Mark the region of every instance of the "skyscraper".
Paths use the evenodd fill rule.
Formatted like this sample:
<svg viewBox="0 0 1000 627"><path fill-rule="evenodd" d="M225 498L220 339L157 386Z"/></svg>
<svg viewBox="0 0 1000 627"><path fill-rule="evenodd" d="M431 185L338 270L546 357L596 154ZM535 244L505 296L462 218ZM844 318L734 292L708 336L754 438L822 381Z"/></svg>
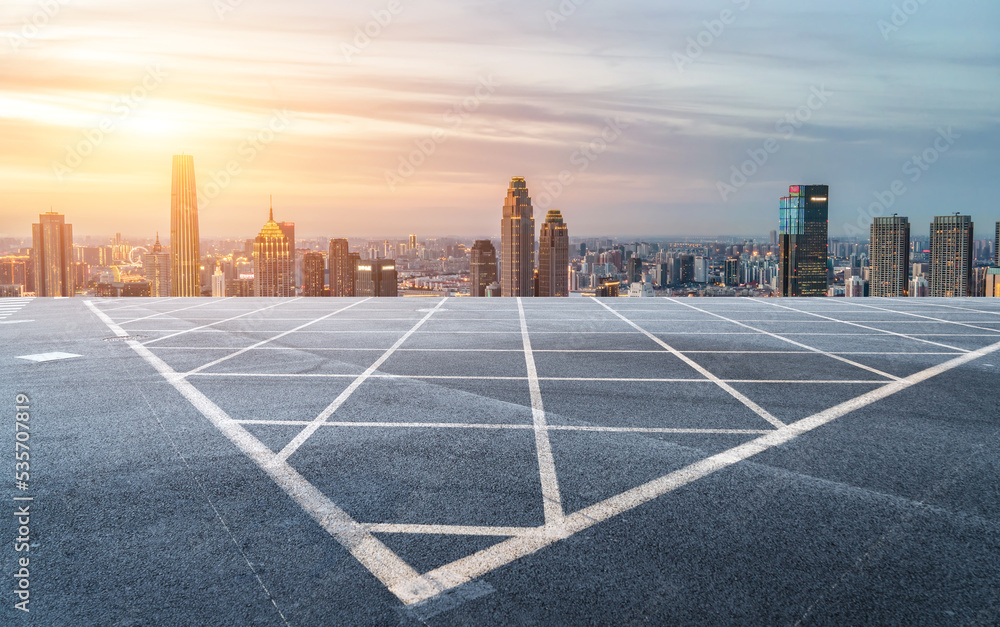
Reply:
<svg viewBox="0 0 1000 627"><path fill-rule="evenodd" d="M416 250L417 246L417 237L414 233L409 235L408 246L410 251Z"/></svg>
<svg viewBox="0 0 1000 627"><path fill-rule="evenodd" d="M827 270L828 252L828 204L829 187L825 185L815 185L803 186L797 185L789 187L789 196L781 199L779 207L779 266L778 289L780 296L814 297L825 296L828 288Z"/></svg>
<svg viewBox="0 0 1000 627"><path fill-rule="evenodd" d="M902 297L908 295L910 258L910 226L907 217L875 217L871 227L870 251L871 257L871 273L869 292L872 297Z"/></svg>
<svg viewBox="0 0 1000 627"><path fill-rule="evenodd" d="M278 223L273 220L273 205L270 210L269 219L262 228L254 242L254 297L288 297L293 295L292 269L288 239Z"/></svg>
<svg viewBox="0 0 1000 627"><path fill-rule="evenodd" d="M329 246L329 276L331 296L336 297L351 297L355 296L354 283L354 276L356 264L350 257L348 239L331 239Z"/></svg>
<svg viewBox="0 0 1000 627"><path fill-rule="evenodd" d="M546 297L569 297L568 277L569 269L569 242L568 229L559 210L548 210L545 222L541 226L539 242L539 287L537 296ZM641 261L635 258L638 262L639 274L641 280Z"/></svg>
<svg viewBox="0 0 1000 627"><path fill-rule="evenodd" d="M643 264L641 258L634 256L628 259L626 263L626 274L627 278L630 283L636 283L641 282L642 276ZM543 224L543 233L545 228Z"/></svg>
<svg viewBox="0 0 1000 627"><path fill-rule="evenodd" d="M173 160L171 204L171 267L170 271L171 297L201 297L199 231L197 193L192 155L174 155Z"/></svg>
<svg viewBox="0 0 1000 627"><path fill-rule="evenodd" d="M503 209L501 228L501 289L503 297L530 297L534 295L535 245L535 225L531 200L525 180L521 177L514 177L510 183Z"/></svg>
<svg viewBox="0 0 1000 627"><path fill-rule="evenodd" d="M356 275L356 295L360 297L398 297L398 290L397 273L394 260L388 259L378 259L358 263Z"/></svg>
<svg viewBox="0 0 1000 627"><path fill-rule="evenodd" d="M1000 267L1000 222L996 222L996 230L994 244L994 266Z"/></svg>
<svg viewBox="0 0 1000 627"><path fill-rule="evenodd" d="M72 264L73 256L72 225L65 224L65 216L55 212L48 212L39 216L39 223L32 225L34 257L35 294L39 297L72 297L75 293L75 285Z"/></svg>
<svg viewBox="0 0 1000 627"><path fill-rule="evenodd" d="M325 280L326 264L322 253L318 252L309 252L304 255L303 260L304 287L303 294L304 297L319 297L323 296L325 285Z"/></svg>
<svg viewBox="0 0 1000 627"><path fill-rule="evenodd" d="M151 251L143 256L144 277L150 285L150 297L169 297L171 292L170 279L171 256L164 252L157 233L156 240Z"/></svg>
<svg viewBox="0 0 1000 627"><path fill-rule="evenodd" d="M485 297L487 287L497 281L497 256L495 248L490 240L476 240L470 252L471 261L470 292L471 297Z"/></svg>
<svg viewBox="0 0 1000 627"><path fill-rule="evenodd" d="M929 283L931 297L964 297L969 295L972 281L973 257L972 253L974 226L971 216L956 215L936 216L931 226L930 241L931 254Z"/></svg>
<svg viewBox="0 0 1000 627"><path fill-rule="evenodd" d="M725 263L724 282L726 286L736 286L740 285L739 277L740 271L740 257L728 257Z"/></svg>

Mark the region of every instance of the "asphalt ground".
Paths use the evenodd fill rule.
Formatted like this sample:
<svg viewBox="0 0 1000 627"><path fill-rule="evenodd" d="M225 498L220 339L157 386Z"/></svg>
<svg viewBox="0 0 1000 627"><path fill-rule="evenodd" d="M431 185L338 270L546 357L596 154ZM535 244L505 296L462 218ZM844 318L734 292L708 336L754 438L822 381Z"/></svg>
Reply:
<svg viewBox="0 0 1000 627"><path fill-rule="evenodd" d="M0 299L3 473L1 623L46 625L685 624L998 624L1000 617L1000 302L993 299L107 299ZM16 394L30 399L30 483L20 490L15 482ZM31 504L29 550L18 552L16 509ZM30 613L15 609L21 579L29 579ZM30 556L30 577L17 578L18 559Z"/></svg>

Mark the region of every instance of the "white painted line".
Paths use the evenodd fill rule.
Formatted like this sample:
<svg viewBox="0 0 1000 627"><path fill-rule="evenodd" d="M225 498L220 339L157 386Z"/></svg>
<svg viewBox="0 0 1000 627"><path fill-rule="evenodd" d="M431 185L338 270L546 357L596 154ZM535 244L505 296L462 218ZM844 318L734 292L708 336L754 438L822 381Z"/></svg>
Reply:
<svg viewBox="0 0 1000 627"><path fill-rule="evenodd" d="M247 312L228 318L187 330L172 333L168 335L150 340L144 343L144 345L152 344L167 339L193 332L196 332L213 327L217 325L251 315L299 300L301 298L295 298L284 300L275 304ZM218 332L217 328L212 330ZM136 332L141 330L132 330Z"/></svg>
<svg viewBox="0 0 1000 627"><path fill-rule="evenodd" d="M653 334L644 329L596 298L592 298L592 300L613 313L637 330L674 355L721 388L774 426L780 428L786 425L748 398L700 365Z"/></svg>
<svg viewBox="0 0 1000 627"><path fill-rule="evenodd" d="M417 572L346 513L285 462L276 459L276 455L231 418L221 409L139 342L129 339L128 345L158 372L228 439L270 476L274 482L390 590L418 577ZM85 303L118 337L127 337L127 333L89 300Z"/></svg>
<svg viewBox="0 0 1000 627"><path fill-rule="evenodd" d="M203 371L208 369L233 358L277 340L288 335L299 331L321 321L329 318L363 303L371 299L364 299L332 312L297 327L291 330L283 332L273 337L266 339L248 347L238 350L228 355L201 366L191 371L187 372L185 376Z"/></svg>
<svg viewBox="0 0 1000 627"><path fill-rule="evenodd" d="M206 306L226 299L214 299L194 305L158 313L151 314L143 317L127 319L118 321L118 324L128 324L161 316L167 316L182 311Z"/></svg>
<svg viewBox="0 0 1000 627"><path fill-rule="evenodd" d="M534 424L488 423L452 423L390 422L336 422L326 421L322 427L353 428L407 429L474 429L497 430L535 430ZM589 425L547 425L546 430L618 433L684 434L725 435L760 434L769 433L773 430L665 428L621 427L608 427ZM255 420L236 420L237 423L245 425L292 426L309 426L313 421Z"/></svg>
<svg viewBox="0 0 1000 627"><path fill-rule="evenodd" d="M622 377L538 377L539 381L582 382L658 383L705 384L715 384L715 380L704 378L646 378ZM374 379L431 380L481 381L529 381L528 377L457 375L408 375L376 373L368 377ZM357 378L358 374L278 373L247 373L231 372L209 373L202 372L183 376L200 377L258 378ZM725 383L816 384L828 385L847 384L858 384L881 385L884 380L853 380L777 379L719 379Z"/></svg>
<svg viewBox="0 0 1000 627"><path fill-rule="evenodd" d="M901 378L871 367L867 366L840 356L793 340L774 333L769 332L723 316L709 311L704 310L679 300L670 299L669 302L678 304L716 317L728 322L757 332L827 357L870 372L887 379L897 381Z"/></svg>
<svg viewBox="0 0 1000 627"><path fill-rule="evenodd" d="M21 356L16 358L40 363L44 362L68 359L82 357L82 355L62 352L49 352L49 353Z"/></svg>
<svg viewBox="0 0 1000 627"><path fill-rule="evenodd" d="M489 536L506 537L532 535L545 532L543 527L492 527L470 526L406 524L378 523L364 525L370 533L414 534L481 536Z"/></svg>
<svg viewBox="0 0 1000 627"><path fill-rule="evenodd" d="M905 323L911 324L932 323L938 323L956 325L983 331L990 331L1000 334L1000 330L984 327L962 322L946 320L918 314L898 311L867 304L851 302L852 305L908 316L922 318L922 321L906 321ZM892 321L884 321L883 324L895 324L898 322ZM853 301L858 299L849 299Z"/></svg>
<svg viewBox="0 0 1000 627"><path fill-rule="evenodd" d="M109 308L101 308L106 313L128 309L136 309L136 308L149 310L149 306L173 300L176 300L180 297L169 297L156 300L147 301L140 304L133 304L119 307ZM113 301L104 301L107 302L118 302L123 299L118 299Z"/></svg>
<svg viewBox="0 0 1000 627"><path fill-rule="evenodd" d="M533 420L546 527L561 520L564 515L552 451L548 434L544 408L540 390L539 380L532 351L522 299L518 297L517 302L520 320L523 348L527 371L532 409Z"/></svg>
<svg viewBox="0 0 1000 627"><path fill-rule="evenodd" d="M4 320L6 321L0 321L0 324L18 324L25 323L34 322L34 320L12 320L8 321Z"/></svg>
<svg viewBox="0 0 1000 627"><path fill-rule="evenodd" d="M428 313L412 328L404 335L363 373L357 377L347 388L304 429L276 455L275 459L283 463L306 441L319 429L326 420L336 412L339 408L368 378L372 376L383 363L418 329L434 315L435 311L433 310ZM437 307L441 306L448 300L447 297L441 300Z"/></svg>
<svg viewBox="0 0 1000 627"><path fill-rule="evenodd" d="M560 534L547 529L547 534L517 536L389 589L407 604L428 599L447 589L457 587L572 535L613 517L624 513L697 480L750 458L762 452L785 443L848 414L936 376L999 350L1000 342L989 347L965 354L953 360L898 381L889 383L879 389L821 412L722 453L715 455L567 516L556 526Z"/></svg>
<svg viewBox="0 0 1000 627"><path fill-rule="evenodd" d="M896 336L915 341L934 345L955 351L964 353L968 353L968 350L953 346L935 342L910 335L884 330L852 322L840 320L826 316L773 303L769 301L774 299L755 299L765 304L787 310L794 311L842 323L848 325L879 332L883 334ZM919 334L922 335L931 335L929 334Z"/></svg>

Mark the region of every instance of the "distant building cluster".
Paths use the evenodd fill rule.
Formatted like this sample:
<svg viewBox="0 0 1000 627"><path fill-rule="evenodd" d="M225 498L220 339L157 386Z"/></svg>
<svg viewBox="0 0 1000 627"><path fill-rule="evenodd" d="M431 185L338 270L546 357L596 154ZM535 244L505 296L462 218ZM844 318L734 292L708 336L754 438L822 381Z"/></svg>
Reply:
<svg viewBox="0 0 1000 627"><path fill-rule="evenodd" d="M561 210L549 210L537 230L530 191L524 177L512 177L502 207L499 249L491 239L476 239L470 246L455 240L420 240L412 233L406 240L353 242L345 238L306 241L304 249L297 246L294 222L276 222L272 201L268 218L254 239L205 244L200 237L194 163L191 155L177 155L172 164L169 249L161 245L159 233L149 248L129 245L118 232L106 245L74 245L72 228L63 215L52 211L42 214L32 228L32 246L0 256L0 296L70 297L80 293L108 297L394 297L402 295L465 295L473 297L566 297L572 294L602 297L704 296L865 297L925 297L1000 296L1000 221L992 240L975 240L972 216L957 214L934 217L927 238L913 234L909 218L897 215L872 218L869 242L829 238L830 188L826 185L794 185L779 199L778 226L765 240L620 242L611 238L571 238Z"/></svg>

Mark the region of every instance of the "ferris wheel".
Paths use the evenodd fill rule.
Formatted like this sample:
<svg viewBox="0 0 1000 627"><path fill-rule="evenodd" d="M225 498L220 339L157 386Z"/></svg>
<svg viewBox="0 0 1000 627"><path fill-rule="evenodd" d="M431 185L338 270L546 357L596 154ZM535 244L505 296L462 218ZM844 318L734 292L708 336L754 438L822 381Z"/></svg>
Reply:
<svg viewBox="0 0 1000 627"><path fill-rule="evenodd" d="M142 265L142 256L149 253L149 250L144 247L140 246L132 249L129 254L129 260L131 265Z"/></svg>

